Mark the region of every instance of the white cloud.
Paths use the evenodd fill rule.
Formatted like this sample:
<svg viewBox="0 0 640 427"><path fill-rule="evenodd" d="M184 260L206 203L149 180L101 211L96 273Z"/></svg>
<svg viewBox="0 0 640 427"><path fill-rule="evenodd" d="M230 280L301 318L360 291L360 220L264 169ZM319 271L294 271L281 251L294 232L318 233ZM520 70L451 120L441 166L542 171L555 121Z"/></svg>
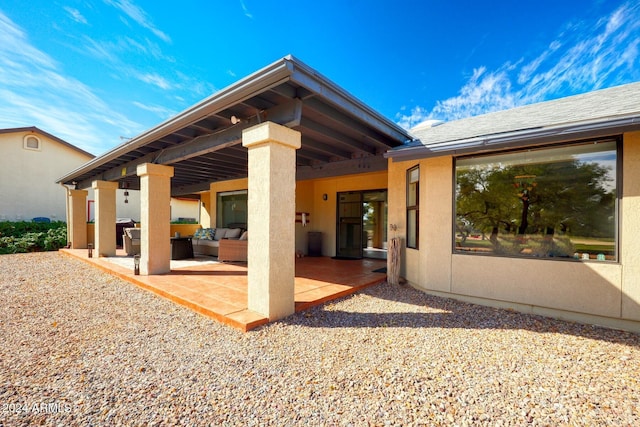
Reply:
<svg viewBox="0 0 640 427"><path fill-rule="evenodd" d="M132 1L126 0L105 0L106 3L122 11L130 18L144 28L148 29L150 31L165 42L170 43L171 39L167 34L155 27L151 20L143 9L136 5Z"/></svg>
<svg viewBox="0 0 640 427"><path fill-rule="evenodd" d="M409 129L422 122L430 115L430 111L420 106L416 106L411 109L409 114L397 114L398 121L398 125L406 129ZM402 109L406 111L406 107Z"/></svg>
<svg viewBox="0 0 640 427"><path fill-rule="evenodd" d="M251 19L253 19L253 16L249 11L246 5L244 0L240 0L240 3L245 16Z"/></svg>
<svg viewBox="0 0 640 427"><path fill-rule="evenodd" d="M549 44L547 49L531 60L521 59L514 63L508 62L496 70L490 71L483 67L476 68L457 96L440 101L431 109L420 106L413 107L410 114L399 113L395 115L398 124L408 128L428 119L453 120L563 96L640 80L640 4L630 1L596 22L572 24L563 30L558 37Z"/></svg>
<svg viewBox="0 0 640 427"><path fill-rule="evenodd" d="M9 62L13 62L13 57L26 57L30 58L30 62L43 67L55 67L55 61L48 55L36 49L26 42L26 36L22 29L0 11L0 55Z"/></svg>
<svg viewBox="0 0 640 427"><path fill-rule="evenodd" d="M141 125L130 120L120 113L111 110L108 105L81 82L63 75L57 63L47 55L31 45L23 30L0 11L0 82L0 97L3 101L0 105L0 127L12 127L37 126L89 152L98 153L113 145L112 135L136 133L142 129Z"/></svg>
<svg viewBox="0 0 640 427"><path fill-rule="evenodd" d="M168 80L161 76L155 73L135 73L134 76L141 81L150 84L154 85L161 89L166 90L171 89L172 87Z"/></svg>
<svg viewBox="0 0 640 427"><path fill-rule="evenodd" d="M114 47L113 43L109 43L101 42L94 40L87 36L85 36L80 51L93 57L105 63L113 63L118 61L118 56L114 51Z"/></svg>
<svg viewBox="0 0 640 427"><path fill-rule="evenodd" d="M66 6L65 5L64 9L71 17L74 21L84 24L88 23L86 19L77 9Z"/></svg>
<svg viewBox="0 0 640 427"><path fill-rule="evenodd" d="M153 113L161 117L165 118L169 118L174 115L176 115L174 111L163 106L157 105L149 105L141 102L135 101L132 104L139 108Z"/></svg>

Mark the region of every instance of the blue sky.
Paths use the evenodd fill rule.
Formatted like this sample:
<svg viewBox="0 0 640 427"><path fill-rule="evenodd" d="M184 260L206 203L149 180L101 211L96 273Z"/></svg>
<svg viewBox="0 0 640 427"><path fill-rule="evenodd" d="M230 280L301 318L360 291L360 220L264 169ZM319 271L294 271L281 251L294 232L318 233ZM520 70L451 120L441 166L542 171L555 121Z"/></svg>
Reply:
<svg viewBox="0 0 640 427"><path fill-rule="evenodd" d="M333 1L185 0L179 3L144 0L0 0L0 128L36 126L96 155L102 153L160 123L220 89L286 55L294 55L390 119L408 128L426 119L450 120L640 80L640 2L619 0L462 1L407 1L341 0Z"/></svg>

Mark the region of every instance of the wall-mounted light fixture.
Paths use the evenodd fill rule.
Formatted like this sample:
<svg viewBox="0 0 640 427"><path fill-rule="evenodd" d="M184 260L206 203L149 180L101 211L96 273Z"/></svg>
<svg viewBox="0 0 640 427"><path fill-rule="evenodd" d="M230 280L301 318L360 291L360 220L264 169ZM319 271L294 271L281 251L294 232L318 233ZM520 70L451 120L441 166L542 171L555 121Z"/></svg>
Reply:
<svg viewBox="0 0 640 427"><path fill-rule="evenodd" d="M322 196L322 198L325 202L326 201L328 200L328 196L325 192Z"/></svg>

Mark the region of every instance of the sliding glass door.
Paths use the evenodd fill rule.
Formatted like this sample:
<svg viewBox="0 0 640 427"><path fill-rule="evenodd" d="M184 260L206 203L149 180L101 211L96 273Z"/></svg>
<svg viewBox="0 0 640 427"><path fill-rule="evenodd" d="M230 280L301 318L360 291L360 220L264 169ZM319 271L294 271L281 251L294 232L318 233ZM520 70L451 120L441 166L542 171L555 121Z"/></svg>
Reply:
<svg viewBox="0 0 640 427"><path fill-rule="evenodd" d="M338 193L337 217L336 256L342 258L359 258L366 257L386 259L387 223L387 190L375 190L373 191L358 191Z"/></svg>

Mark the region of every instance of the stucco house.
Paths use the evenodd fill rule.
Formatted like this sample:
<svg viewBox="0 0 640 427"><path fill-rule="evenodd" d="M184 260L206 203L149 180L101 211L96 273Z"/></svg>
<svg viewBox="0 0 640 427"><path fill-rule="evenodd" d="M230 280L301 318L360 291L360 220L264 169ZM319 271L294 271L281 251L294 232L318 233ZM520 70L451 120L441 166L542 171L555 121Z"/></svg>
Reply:
<svg viewBox="0 0 640 427"><path fill-rule="evenodd" d="M413 130L416 141L389 151L389 222L398 225L407 244L403 256L403 271L409 283L428 292L474 302L590 323L640 330L640 143L640 82Z"/></svg>
<svg viewBox="0 0 640 427"><path fill-rule="evenodd" d="M541 314L640 331L640 224L638 194L640 187L640 83L408 131L384 117L296 58L288 56L220 91L183 112L57 179L60 183L76 185L69 193L72 248L86 246L86 228L80 223L89 187L96 192L96 248L101 255L113 254L114 191L125 185L140 191L142 234L141 274L161 274L169 271L169 197L199 197L202 227L215 227L246 219L248 231L248 307L272 320L293 314L294 251L308 252L312 240L324 257L353 258L385 256L390 237L401 238L401 274L411 286L440 295Z"/></svg>
<svg viewBox="0 0 640 427"><path fill-rule="evenodd" d="M95 156L55 136L36 127L0 129L0 221L29 221L36 217L45 217L51 220L66 221L66 212L65 189L56 183L56 179L62 174L85 163Z"/></svg>

